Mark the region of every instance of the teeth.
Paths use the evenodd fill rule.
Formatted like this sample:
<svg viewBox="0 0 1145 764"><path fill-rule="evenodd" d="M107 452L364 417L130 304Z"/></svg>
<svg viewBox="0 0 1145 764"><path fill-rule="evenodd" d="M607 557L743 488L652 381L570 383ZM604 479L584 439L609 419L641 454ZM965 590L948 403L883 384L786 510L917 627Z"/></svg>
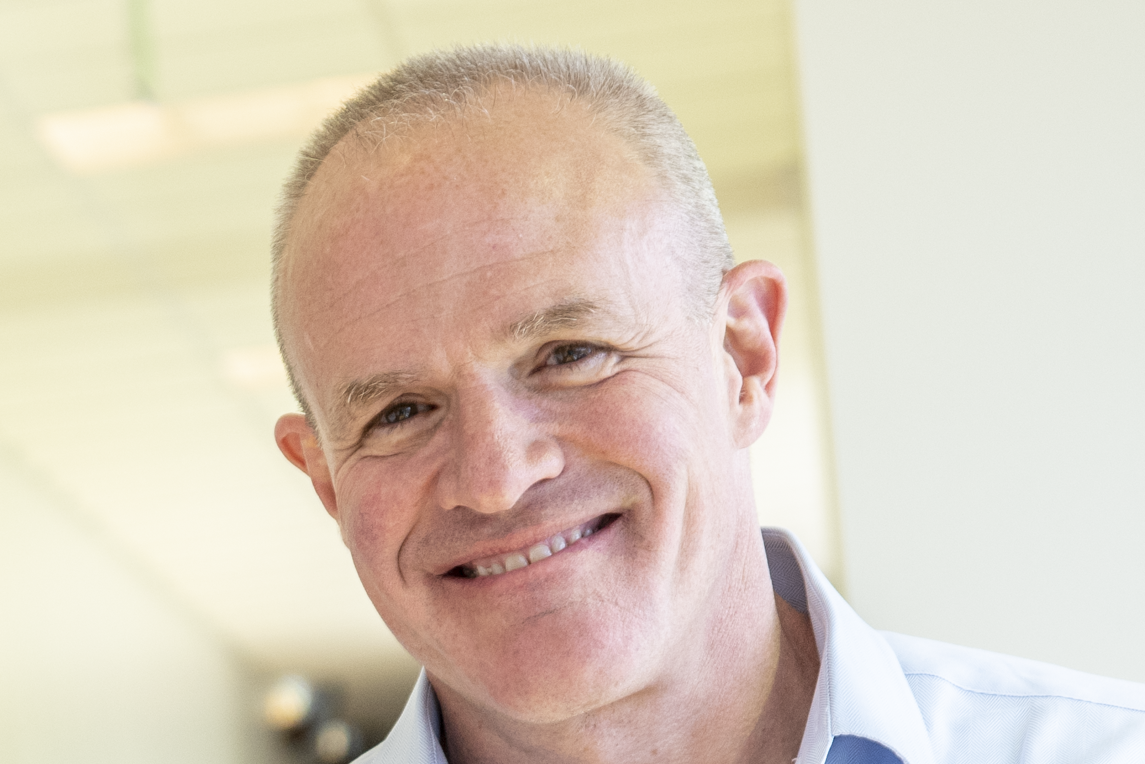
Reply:
<svg viewBox="0 0 1145 764"><path fill-rule="evenodd" d="M492 575L498 575L534 564L562 551L579 541L592 535L600 527L601 521L599 518L553 536L548 540L533 545L525 549L463 566L462 570L470 577L484 577Z"/></svg>

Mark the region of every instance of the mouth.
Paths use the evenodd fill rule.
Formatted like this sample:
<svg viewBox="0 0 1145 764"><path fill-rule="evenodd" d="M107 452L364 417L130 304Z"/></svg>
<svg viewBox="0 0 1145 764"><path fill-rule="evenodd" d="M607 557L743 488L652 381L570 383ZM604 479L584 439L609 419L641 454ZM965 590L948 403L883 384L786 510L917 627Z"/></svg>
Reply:
<svg viewBox="0 0 1145 764"><path fill-rule="evenodd" d="M618 518L619 514L606 514L560 532L526 547L505 553L471 561L450 570L447 575L452 577L473 578L502 575L543 561L562 552L605 528Z"/></svg>

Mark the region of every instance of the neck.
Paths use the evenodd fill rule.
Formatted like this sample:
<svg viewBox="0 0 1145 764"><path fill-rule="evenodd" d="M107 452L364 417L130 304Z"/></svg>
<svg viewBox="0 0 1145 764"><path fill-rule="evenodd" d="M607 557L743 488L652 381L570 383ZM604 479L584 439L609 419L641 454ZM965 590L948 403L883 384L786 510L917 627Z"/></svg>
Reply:
<svg viewBox="0 0 1145 764"><path fill-rule="evenodd" d="M434 683L442 706L444 745L450 764L511 764L540 761L568 764L707 762L726 764L789 764L797 755L818 675L819 659L810 620L773 594L761 543L758 555L721 593L727 600L698 631L704 638L686 635L664 674L638 692L560 721L534 724L475 709L448 688Z"/></svg>

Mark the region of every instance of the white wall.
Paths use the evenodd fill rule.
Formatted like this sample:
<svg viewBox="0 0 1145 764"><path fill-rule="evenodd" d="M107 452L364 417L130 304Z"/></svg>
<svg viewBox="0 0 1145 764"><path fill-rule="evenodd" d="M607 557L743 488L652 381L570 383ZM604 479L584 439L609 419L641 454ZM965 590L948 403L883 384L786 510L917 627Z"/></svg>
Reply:
<svg viewBox="0 0 1145 764"><path fill-rule="evenodd" d="M855 3L795 0L811 214L818 263L835 440L847 591L857 610L876 626L1058 662L1082 669L1145 681L1145 360L1145 4L1136 2L978 0Z"/></svg>
<svg viewBox="0 0 1145 764"><path fill-rule="evenodd" d="M66 511L34 474L12 468L22 460L7 452L0 462L0 760L6 764L51 764L80 761L92 764L224 764L267 760L270 742L254 721L254 684L239 662L153 582L103 543L99 530Z"/></svg>

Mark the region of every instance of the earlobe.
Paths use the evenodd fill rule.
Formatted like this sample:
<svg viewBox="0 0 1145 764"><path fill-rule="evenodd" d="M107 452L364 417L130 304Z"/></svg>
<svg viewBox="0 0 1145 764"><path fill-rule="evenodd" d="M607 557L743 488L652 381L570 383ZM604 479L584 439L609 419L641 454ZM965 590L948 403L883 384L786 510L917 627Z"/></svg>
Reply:
<svg viewBox="0 0 1145 764"><path fill-rule="evenodd" d="M723 341L733 433L737 447L747 447L761 435L770 419L774 398L778 360L778 342L786 307L787 293L785 279L777 267L765 261L754 260L740 264L725 275L721 289L721 306L724 330Z"/></svg>
<svg viewBox="0 0 1145 764"><path fill-rule="evenodd" d="M302 414L293 413L281 416L276 424L275 431L276 442L283 455L296 467L308 475L317 494L328 512L337 521L339 517L332 478L325 455L311 427Z"/></svg>

